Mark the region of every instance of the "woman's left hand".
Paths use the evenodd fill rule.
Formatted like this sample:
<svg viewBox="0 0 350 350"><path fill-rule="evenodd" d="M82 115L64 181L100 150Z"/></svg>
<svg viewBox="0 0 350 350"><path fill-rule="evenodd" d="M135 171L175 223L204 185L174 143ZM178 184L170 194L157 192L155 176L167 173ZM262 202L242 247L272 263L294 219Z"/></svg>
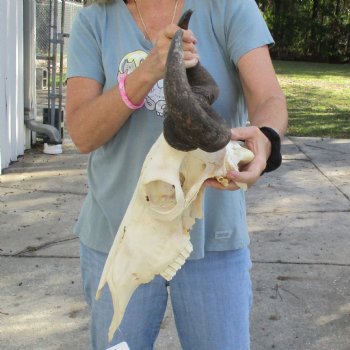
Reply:
<svg viewBox="0 0 350 350"><path fill-rule="evenodd" d="M206 180L205 185L214 188L224 190L236 190L240 188L235 183L243 183L247 184L248 188L255 184L266 167L266 163L271 151L271 144L268 138L262 133L258 127L252 126L247 127L231 129L231 140L244 141L247 148L251 150L254 154L254 159L249 163L243 166L237 171L230 171L226 176L230 181L229 185L225 187L214 179L210 179Z"/></svg>

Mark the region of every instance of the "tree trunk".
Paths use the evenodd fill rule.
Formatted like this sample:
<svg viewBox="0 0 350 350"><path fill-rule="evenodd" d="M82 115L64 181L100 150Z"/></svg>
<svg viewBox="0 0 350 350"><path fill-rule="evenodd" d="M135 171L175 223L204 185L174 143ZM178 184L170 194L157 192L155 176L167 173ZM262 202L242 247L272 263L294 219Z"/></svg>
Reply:
<svg viewBox="0 0 350 350"><path fill-rule="evenodd" d="M310 40L309 44L310 54L313 56L319 56L320 52L319 51L319 47L317 39L317 32L316 30L317 22L319 14L319 0L313 0L312 8L311 21Z"/></svg>

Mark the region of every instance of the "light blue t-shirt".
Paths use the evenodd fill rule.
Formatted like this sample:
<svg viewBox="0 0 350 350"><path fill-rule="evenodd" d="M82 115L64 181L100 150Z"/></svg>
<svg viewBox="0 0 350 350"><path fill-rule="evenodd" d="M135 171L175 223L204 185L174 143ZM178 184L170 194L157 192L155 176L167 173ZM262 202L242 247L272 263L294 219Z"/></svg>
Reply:
<svg viewBox="0 0 350 350"><path fill-rule="evenodd" d="M149 93L144 107L135 111L114 137L104 145L90 154L88 166L89 191L82 208L75 229L82 242L93 249L107 253L112 245L114 238L136 186L145 156L162 131L164 105L163 84L160 80ZM232 127L246 126L247 112L236 66L240 57L255 48L271 44L273 40L254 0L185 0L183 10L191 9L194 11L190 23L190 28L194 33L198 41L197 47L202 65L212 74L220 88L220 96L213 106ZM92 5L81 10L75 20L70 38L68 58L68 77L87 77L102 83L105 91L116 85L118 73L130 72L142 62L152 48L152 44L144 38L124 2L117 0L111 5ZM242 191L221 191L213 189L206 189L203 205L203 219L197 221L191 232L191 241L195 249L190 258L197 259L203 257L206 251L230 250L245 247L249 244L249 239L246 221L245 199Z"/></svg>

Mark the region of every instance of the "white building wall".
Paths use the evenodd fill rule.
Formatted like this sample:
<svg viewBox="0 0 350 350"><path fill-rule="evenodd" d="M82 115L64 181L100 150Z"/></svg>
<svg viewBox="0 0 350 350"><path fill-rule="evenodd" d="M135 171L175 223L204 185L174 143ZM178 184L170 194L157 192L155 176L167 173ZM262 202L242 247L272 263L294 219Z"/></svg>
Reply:
<svg viewBox="0 0 350 350"><path fill-rule="evenodd" d="M0 0L0 166L0 171L8 166L11 161L16 161L19 155L23 155L25 139L24 132L23 80L23 0Z"/></svg>

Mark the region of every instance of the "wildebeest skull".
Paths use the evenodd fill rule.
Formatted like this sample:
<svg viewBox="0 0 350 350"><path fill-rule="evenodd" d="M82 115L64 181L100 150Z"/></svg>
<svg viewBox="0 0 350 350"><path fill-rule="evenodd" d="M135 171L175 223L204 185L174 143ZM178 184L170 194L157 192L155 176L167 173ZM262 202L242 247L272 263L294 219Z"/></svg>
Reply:
<svg viewBox="0 0 350 350"><path fill-rule="evenodd" d="M108 256L98 288L97 299L107 282L113 299L114 314L109 333L109 341L121 322L128 303L135 289L141 284L150 282L156 275L161 275L169 282L186 261L192 250L189 233L196 219L202 216L202 198L205 188L203 184L207 178L215 178L225 186L229 185L225 176L231 170L238 170L239 166L252 160L254 154L230 139L230 130L219 118L210 106L217 92L217 88L213 79L205 69L199 65L197 70L187 70L188 80L182 56L182 31L178 31L172 42L168 57L164 82L167 109L164 130L147 155L134 193ZM210 136L202 135L203 131ZM243 188L245 184L237 184Z"/></svg>

